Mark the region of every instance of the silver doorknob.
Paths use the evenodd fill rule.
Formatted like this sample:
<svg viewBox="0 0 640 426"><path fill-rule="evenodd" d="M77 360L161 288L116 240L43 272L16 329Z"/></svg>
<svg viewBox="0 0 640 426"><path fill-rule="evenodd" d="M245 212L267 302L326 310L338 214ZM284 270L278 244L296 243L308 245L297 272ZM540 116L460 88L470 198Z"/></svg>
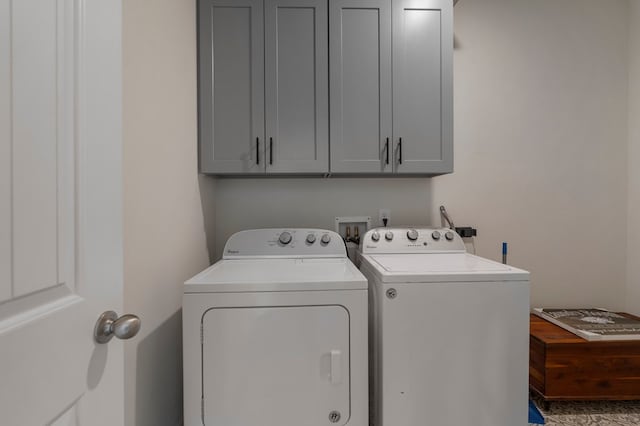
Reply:
<svg viewBox="0 0 640 426"><path fill-rule="evenodd" d="M118 317L117 313L113 311L107 311L102 313L96 323L94 331L94 337L96 342L102 344L109 342L113 338L114 334L118 339L129 339L135 336L141 328L141 320L136 315L128 314Z"/></svg>

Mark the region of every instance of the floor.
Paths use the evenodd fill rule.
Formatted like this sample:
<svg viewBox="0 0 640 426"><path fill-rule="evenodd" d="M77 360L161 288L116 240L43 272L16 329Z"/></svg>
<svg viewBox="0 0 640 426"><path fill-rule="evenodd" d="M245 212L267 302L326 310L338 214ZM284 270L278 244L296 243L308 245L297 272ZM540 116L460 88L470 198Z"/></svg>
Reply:
<svg viewBox="0 0 640 426"><path fill-rule="evenodd" d="M551 403L548 407L544 407L541 400L534 398L536 404L544 416L546 426L631 426L640 425L640 401L592 402L557 402Z"/></svg>

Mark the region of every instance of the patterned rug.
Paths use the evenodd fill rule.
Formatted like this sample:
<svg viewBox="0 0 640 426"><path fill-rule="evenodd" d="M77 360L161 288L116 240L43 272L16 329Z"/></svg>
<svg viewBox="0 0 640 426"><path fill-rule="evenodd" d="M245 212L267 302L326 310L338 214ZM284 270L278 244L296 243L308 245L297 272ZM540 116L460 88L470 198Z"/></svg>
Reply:
<svg viewBox="0 0 640 426"><path fill-rule="evenodd" d="M613 401L609 402L603 401L586 402L582 401L562 402L555 402L551 403L546 406L539 398L532 398L545 418L545 426L633 426L640 425L640 401Z"/></svg>

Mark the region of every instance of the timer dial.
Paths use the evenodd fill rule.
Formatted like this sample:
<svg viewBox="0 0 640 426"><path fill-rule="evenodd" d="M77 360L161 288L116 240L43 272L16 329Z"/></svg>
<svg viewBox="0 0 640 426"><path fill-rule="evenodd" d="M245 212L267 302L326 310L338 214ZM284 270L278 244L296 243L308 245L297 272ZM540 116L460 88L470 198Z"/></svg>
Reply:
<svg viewBox="0 0 640 426"><path fill-rule="evenodd" d="M417 240L419 235L417 231L414 229L409 229L407 232L407 236L409 240L413 241Z"/></svg>
<svg viewBox="0 0 640 426"><path fill-rule="evenodd" d="M279 242L284 245L286 245L290 243L292 239L292 234L286 231L284 232L282 232L279 237Z"/></svg>

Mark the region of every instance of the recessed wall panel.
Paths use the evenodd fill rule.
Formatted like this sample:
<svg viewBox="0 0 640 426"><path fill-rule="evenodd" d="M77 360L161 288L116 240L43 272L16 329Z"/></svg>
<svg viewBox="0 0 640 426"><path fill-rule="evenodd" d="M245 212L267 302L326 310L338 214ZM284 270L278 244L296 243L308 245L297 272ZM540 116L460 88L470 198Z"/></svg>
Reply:
<svg viewBox="0 0 640 426"><path fill-rule="evenodd" d="M284 160L316 160L316 87L315 83L316 73L315 10L311 8L298 8L278 7L277 12L277 101L278 126L277 130L278 144L278 158Z"/></svg>
<svg viewBox="0 0 640 426"><path fill-rule="evenodd" d="M10 0L0 0L0 302L9 299L11 295L11 79L10 66L11 62L10 11Z"/></svg>
<svg viewBox="0 0 640 426"><path fill-rule="evenodd" d="M402 10L403 34L396 38L396 43L400 42L400 62L394 70L395 76L394 91L398 91L401 101L394 110L394 117L400 125L393 129L397 137L401 137L407 142L403 144L403 156L408 159L438 160L442 159L442 99L441 20L441 10L411 9L407 8Z"/></svg>
<svg viewBox="0 0 640 426"><path fill-rule="evenodd" d="M14 296L19 296L52 286L57 284L58 183L57 80L57 2L48 0L21 0L12 2L12 80L13 94L12 98L13 228L13 250Z"/></svg>
<svg viewBox="0 0 640 426"><path fill-rule="evenodd" d="M378 9L343 9L342 14L341 26L342 36L342 120L343 160L379 160L380 154L381 125L380 94L380 14Z"/></svg>
<svg viewBox="0 0 640 426"><path fill-rule="evenodd" d="M252 132L252 99L251 92L252 88L251 69L252 48L251 41L251 7L221 7L213 6L212 11L212 39L213 101L213 114L214 160L241 160L249 151Z"/></svg>

